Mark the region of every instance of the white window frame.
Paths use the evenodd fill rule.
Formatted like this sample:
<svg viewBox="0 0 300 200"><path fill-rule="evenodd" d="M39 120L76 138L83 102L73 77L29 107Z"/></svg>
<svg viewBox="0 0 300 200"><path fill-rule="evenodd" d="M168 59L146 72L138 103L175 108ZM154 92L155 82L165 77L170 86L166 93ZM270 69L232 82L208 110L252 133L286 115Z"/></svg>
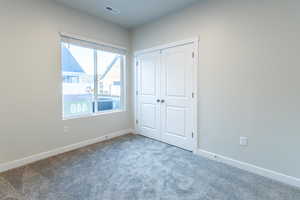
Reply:
<svg viewBox="0 0 300 200"><path fill-rule="evenodd" d="M60 51L61 49L61 45L63 42L76 45L78 46L85 47L92 49L94 52L94 96L94 103L98 98L99 96L97 88L98 87L97 64L98 64L97 59L97 50L108 52L121 54L119 55L124 56L121 58L120 83L120 104L121 109L102 111L98 111L98 107L95 102L93 107L94 112L89 114L80 114L75 116L71 116L65 117L63 113L63 106L64 102L63 97L63 92L62 95L62 116L63 120L86 118L102 115L113 114L117 113L126 112L127 108L127 91L126 86L127 82L126 78L127 72L127 49L118 45L110 44L80 36L73 34L64 33L60 32L59 34L61 38L60 43ZM82 45L71 41L77 41L82 42L86 45ZM71 42L64 41L67 37ZM62 76L61 85L63 82L63 78ZM88 44L91 44L90 48ZM61 60L62 62L62 57Z"/></svg>

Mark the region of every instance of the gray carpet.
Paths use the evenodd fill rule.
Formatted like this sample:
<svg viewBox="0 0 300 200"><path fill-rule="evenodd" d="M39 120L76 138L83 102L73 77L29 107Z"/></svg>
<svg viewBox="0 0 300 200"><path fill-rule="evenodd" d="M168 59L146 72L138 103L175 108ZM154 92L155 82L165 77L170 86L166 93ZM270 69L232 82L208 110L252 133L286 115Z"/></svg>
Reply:
<svg viewBox="0 0 300 200"><path fill-rule="evenodd" d="M194 155L190 152L140 136L129 135L100 143L74 151L57 156L23 167L0 174L0 199L11 200L300 200L300 190L247 172Z"/></svg>

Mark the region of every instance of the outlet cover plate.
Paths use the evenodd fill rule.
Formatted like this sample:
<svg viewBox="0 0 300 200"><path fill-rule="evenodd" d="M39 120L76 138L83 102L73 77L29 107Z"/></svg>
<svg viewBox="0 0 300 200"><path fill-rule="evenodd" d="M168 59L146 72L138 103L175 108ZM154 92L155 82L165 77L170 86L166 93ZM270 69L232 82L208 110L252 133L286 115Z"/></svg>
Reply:
<svg viewBox="0 0 300 200"><path fill-rule="evenodd" d="M240 137L240 145L243 146L248 146L248 137Z"/></svg>

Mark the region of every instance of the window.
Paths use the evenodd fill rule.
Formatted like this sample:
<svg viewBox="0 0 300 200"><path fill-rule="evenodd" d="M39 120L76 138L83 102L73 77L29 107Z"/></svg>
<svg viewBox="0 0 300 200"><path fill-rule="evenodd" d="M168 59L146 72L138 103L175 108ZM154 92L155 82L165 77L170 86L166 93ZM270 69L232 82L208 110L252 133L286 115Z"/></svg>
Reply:
<svg viewBox="0 0 300 200"><path fill-rule="evenodd" d="M124 84L125 53L121 50L116 49L112 47L102 46L98 44L83 41L71 38L63 37L61 45L62 70L63 100L63 118L71 118L91 115L104 112L111 112L124 110L124 98Z"/></svg>

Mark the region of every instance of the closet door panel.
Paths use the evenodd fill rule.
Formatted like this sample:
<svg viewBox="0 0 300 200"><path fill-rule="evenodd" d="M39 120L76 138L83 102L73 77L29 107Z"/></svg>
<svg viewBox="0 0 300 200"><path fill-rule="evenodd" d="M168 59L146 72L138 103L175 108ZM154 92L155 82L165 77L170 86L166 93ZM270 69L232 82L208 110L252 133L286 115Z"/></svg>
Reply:
<svg viewBox="0 0 300 200"><path fill-rule="evenodd" d="M164 101L161 104L161 127L162 141L188 150L192 150L192 114L191 110L192 106L192 80L193 60L192 55L193 49L193 45L186 45L167 49L162 51L161 58L161 99Z"/></svg>
<svg viewBox="0 0 300 200"><path fill-rule="evenodd" d="M158 101L160 93L159 82L160 84L159 76L160 56L160 52L153 52L155 53L150 53L142 55L143 56L138 57L138 102L138 127L140 134L144 135L151 138L160 139L160 105Z"/></svg>

